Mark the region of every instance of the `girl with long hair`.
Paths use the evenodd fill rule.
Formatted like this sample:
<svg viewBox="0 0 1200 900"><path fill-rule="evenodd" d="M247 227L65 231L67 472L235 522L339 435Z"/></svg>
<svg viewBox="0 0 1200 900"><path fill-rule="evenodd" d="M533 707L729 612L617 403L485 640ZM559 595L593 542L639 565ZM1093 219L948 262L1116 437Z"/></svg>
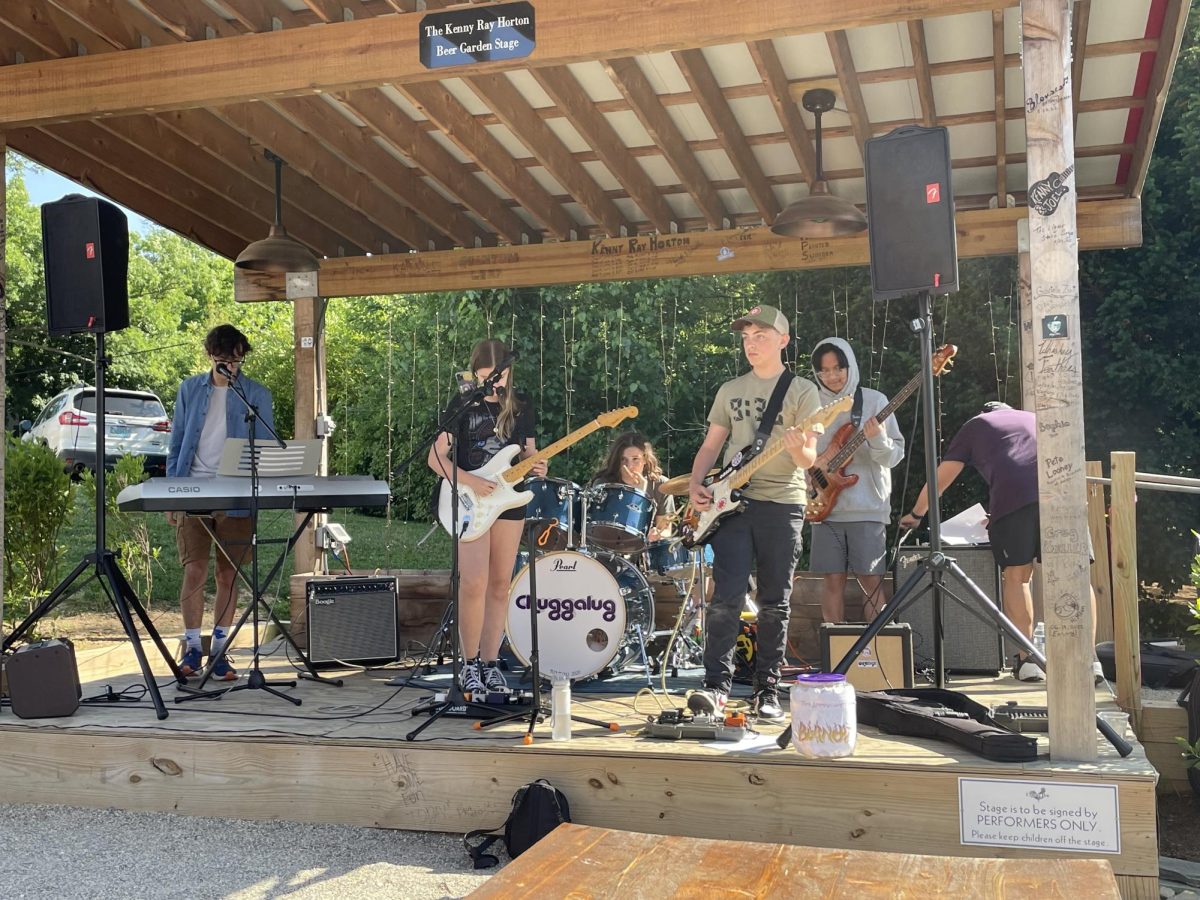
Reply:
<svg viewBox="0 0 1200 900"><path fill-rule="evenodd" d="M642 491L649 496L655 507L655 519L650 528L648 538L653 543L668 533L670 526L670 518L675 512L674 498L663 493L661 487L667 478L662 469L650 441L640 432L628 431L619 435L612 441L603 464L592 480L592 485L611 484L624 484Z"/></svg>
<svg viewBox="0 0 1200 900"><path fill-rule="evenodd" d="M498 658L506 620L508 593L524 522L524 506L503 512L483 536L459 546L460 577L458 615L460 646L464 663L460 674L462 691L483 693L507 688ZM459 419L455 439L457 460L450 459L450 438L443 432L429 451L427 463L438 476L451 480L453 466L457 466L459 483L486 497L495 489L495 482L473 474L506 446L515 444L521 448L521 460L536 454L536 414L527 397L513 388L513 372L511 364L501 375L493 392ZM477 384L482 383L511 352L500 340L488 339L476 343L470 358L470 371ZM545 476L546 462L535 464L532 475ZM451 410L462 402L458 396L451 402Z"/></svg>

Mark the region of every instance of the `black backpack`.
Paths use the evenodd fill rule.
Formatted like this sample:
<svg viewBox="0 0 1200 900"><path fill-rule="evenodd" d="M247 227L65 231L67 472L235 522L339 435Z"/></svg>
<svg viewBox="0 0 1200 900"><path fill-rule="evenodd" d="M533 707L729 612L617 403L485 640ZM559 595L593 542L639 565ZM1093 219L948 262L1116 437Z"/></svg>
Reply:
<svg viewBox="0 0 1200 900"><path fill-rule="evenodd" d="M520 787L513 796L511 812L501 828L477 830L464 834L463 845L473 860L475 869L494 867L499 861L497 857L485 852L502 836L509 856L514 859L564 822L570 822L569 804L565 795L543 778ZM472 846L471 841L483 837L477 845Z"/></svg>

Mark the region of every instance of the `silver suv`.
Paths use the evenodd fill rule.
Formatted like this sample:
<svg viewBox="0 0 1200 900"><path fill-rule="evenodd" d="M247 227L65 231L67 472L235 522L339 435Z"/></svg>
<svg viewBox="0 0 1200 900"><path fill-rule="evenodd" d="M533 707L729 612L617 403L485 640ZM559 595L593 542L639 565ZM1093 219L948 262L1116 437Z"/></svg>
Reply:
<svg viewBox="0 0 1200 900"><path fill-rule="evenodd" d="M120 389L106 389L104 410L106 418L105 453L106 468L112 468L119 457L129 454L139 454L145 458L145 469L152 475L164 475L171 425L161 399L153 393ZM96 392L94 386L76 385L54 397L33 422L21 422L22 440L42 442L55 452L69 472L76 475L86 468L94 470L96 462Z"/></svg>

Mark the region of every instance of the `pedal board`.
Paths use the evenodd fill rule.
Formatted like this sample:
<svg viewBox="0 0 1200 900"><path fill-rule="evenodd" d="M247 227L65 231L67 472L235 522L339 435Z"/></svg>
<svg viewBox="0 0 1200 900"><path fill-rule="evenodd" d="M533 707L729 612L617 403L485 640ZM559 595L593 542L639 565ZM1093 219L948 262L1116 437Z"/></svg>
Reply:
<svg viewBox="0 0 1200 900"><path fill-rule="evenodd" d="M647 716L646 734L651 737L673 740L696 740L736 742L755 733L748 725L744 715L714 716L699 714L691 714L685 710L667 710L657 717Z"/></svg>
<svg viewBox="0 0 1200 900"><path fill-rule="evenodd" d="M991 712L998 724L1015 732L1042 733L1048 732L1049 726L1048 708L1044 706L1022 706L1016 701L1009 701L1003 705L994 707Z"/></svg>
<svg viewBox="0 0 1200 900"><path fill-rule="evenodd" d="M471 718L479 719L494 718L506 714L511 707L532 705L532 695L531 691L514 691L510 692L496 692L477 697L468 694L464 697L469 703L480 704L488 708L458 704L448 707L442 715L448 717ZM425 699L423 703L412 710L412 716L431 714L447 701L447 691L439 691Z"/></svg>

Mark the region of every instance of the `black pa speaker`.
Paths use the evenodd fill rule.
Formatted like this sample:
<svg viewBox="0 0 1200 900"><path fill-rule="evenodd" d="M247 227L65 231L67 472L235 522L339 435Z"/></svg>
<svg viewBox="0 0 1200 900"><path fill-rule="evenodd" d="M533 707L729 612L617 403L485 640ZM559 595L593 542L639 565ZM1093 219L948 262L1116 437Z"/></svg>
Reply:
<svg viewBox="0 0 1200 900"><path fill-rule="evenodd" d="M347 663L365 665L393 662L399 658L398 581L397 577L336 576L309 579L306 584L307 650L310 662L316 665Z"/></svg>
<svg viewBox="0 0 1200 900"><path fill-rule="evenodd" d="M867 141L864 148L871 280L874 299L888 299L927 291L935 295L958 291L958 273L953 200L951 186L951 163L947 129L906 126Z"/></svg>
<svg viewBox="0 0 1200 900"><path fill-rule="evenodd" d="M129 239L127 217L118 207L102 199L72 194L57 201L44 204L41 209L48 331L50 335L112 332L129 327L127 280Z"/></svg>
<svg viewBox="0 0 1200 900"><path fill-rule="evenodd" d="M46 718L71 716L77 711L82 694L74 648L70 641L53 639L20 647L6 662L8 689L14 714L22 718Z"/></svg>
<svg viewBox="0 0 1200 900"><path fill-rule="evenodd" d="M943 579L945 589L964 599L969 607L982 613L982 620L943 591L942 618L944 641L944 667L947 671L968 674L995 674L1003 670L1005 661L1001 630L966 592L954 577L946 575ZM943 546L943 554L956 560L963 571L998 607L1002 608L999 571L989 546ZM913 655L919 669L932 665L935 656L933 627L932 594L930 589L900 614L899 619L912 627ZM897 593L912 575L918 561L928 555L929 547L916 546L899 550L894 571L894 588ZM919 584L918 591L930 583L927 573Z"/></svg>

